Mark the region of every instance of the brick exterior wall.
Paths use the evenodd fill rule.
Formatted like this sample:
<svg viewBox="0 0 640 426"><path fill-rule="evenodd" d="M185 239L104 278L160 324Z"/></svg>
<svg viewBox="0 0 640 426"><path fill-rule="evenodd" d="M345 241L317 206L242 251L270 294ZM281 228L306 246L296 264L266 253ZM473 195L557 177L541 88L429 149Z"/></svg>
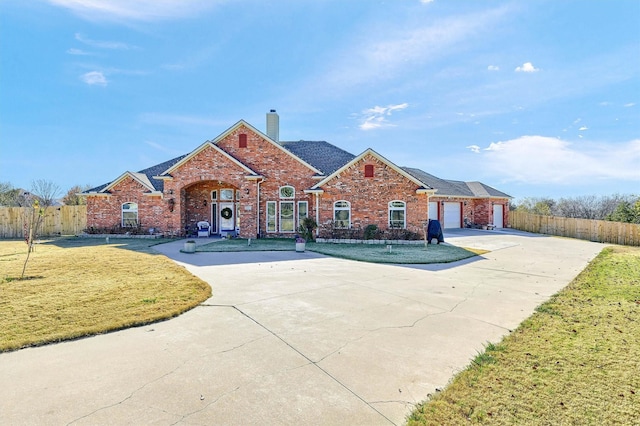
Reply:
<svg viewBox="0 0 640 426"><path fill-rule="evenodd" d="M477 199L457 197L447 197L435 195L431 197L429 201L439 203L439 213L438 217L440 222L444 224L444 212L442 208L442 202L461 202L462 220L463 227L466 219L470 224L482 225L493 224L493 205L498 204L503 205L503 223L506 228L509 222L509 200L505 198Z"/></svg>
<svg viewBox="0 0 640 426"><path fill-rule="evenodd" d="M313 169L305 165L284 149L268 141L246 127L242 125L217 143L219 147L264 177L264 181L260 185L260 236L291 236L291 233L266 233L266 201L281 201L279 191L281 186L289 185L295 188L295 198L286 201L294 201L296 206L298 201L307 201L309 208L309 216L314 217L315 213L313 196L303 192L317 183L317 179L312 178L317 172ZM241 225L241 236L253 237L257 234L255 226L245 233L245 227ZM239 134L247 134L247 148L239 148ZM240 223L244 223L242 215ZM242 205L240 212L244 213ZM255 222L255 215L251 218Z"/></svg>
<svg viewBox="0 0 640 426"><path fill-rule="evenodd" d="M319 208L316 213L316 195L304 193L318 182L317 171L302 162L278 145L274 144L241 123L216 142L215 147L206 142L165 178L163 193L150 195L149 189L127 176L110 189L108 194L91 195L87 199L87 227L110 228L121 224L122 203L137 202L139 224L143 229L154 228L168 235L184 235L185 228L203 220L213 223L216 218L212 218L212 203L221 203L220 189L233 189L239 196L237 213L240 223L240 236L247 238L262 236L292 236L292 233L266 233L266 206L268 201L275 201L279 207L281 186L287 185L295 187L295 198L286 200L295 202L296 209L300 200L308 202L308 216L319 219L318 225L329 225L334 219L334 202L343 200L351 202L351 222L353 227L364 228L371 223L383 230L389 228L389 201L402 201L406 203L406 230L422 235L424 222L428 217L428 201L460 201L463 206L463 216L473 223L484 224L492 222L492 202L504 205L504 225L508 225L508 199L452 199L415 193L419 186L374 155L368 154L325 184L317 201ZM373 177L365 177L366 165L373 166ZM239 147L240 135L246 135L246 147ZM212 199L211 191L217 191L218 201ZM234 158L236 162L224 155L220 149ZM264 177L258 179L254 173Z"/></svg>
<svg viewBox="0 0 640 426"><path fill-rule="evenodd" d="M159 195L152 196L144 194L149 190L131 177L126 177L111 190L111 195L94 196L88 197L87 208L87 226L90 227L110 229L120 227L122 223L122 204L132 202L138 204L138 222L142 228L157 227L162 225L165 208L165 204ZM167 229L162 226L161 229Z"/></svg>
<svg viewBox="0 0 640 426"><path fill-rule="evenodd" d="M334 218L334 202L341 200L349 201L351 205L351 223L354 228L364 228L368 225L376 225L379 229L384 230L389 228L389 201L402 201L406 203L406 209L405 218L408 230L419 234L423 234L423 222L428 219L428 205L427 194L415 194L419 186L403 176L391 167L371 155L367 155L322 186L324 191L320 199L320 206L319 225L330 226ZM373 177L365 177L365 165L373 165Z"/></svg>

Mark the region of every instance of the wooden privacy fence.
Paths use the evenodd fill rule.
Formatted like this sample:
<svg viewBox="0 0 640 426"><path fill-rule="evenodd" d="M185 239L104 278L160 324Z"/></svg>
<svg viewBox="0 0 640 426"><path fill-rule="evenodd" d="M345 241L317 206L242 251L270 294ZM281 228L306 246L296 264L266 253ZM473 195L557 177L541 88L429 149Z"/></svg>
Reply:
<svg viewBox="0 0 640 426"><path fill-rule="evenodd" d="M39 236L44 237L63 235L76 235L82 233L86 226L86 205L79 206L70 206L48 207L45 212L45 214L41 228L39 232ZM0 238L23 238L23 209L19 207L0 207Z"/></svg>
<svg viewBox="0 0 640 426"><path fill-rule="evenodd" d="M537 215L519 211L509 211L509 218L511 228L530 232L560 236L605 243L609 243L633 246L640 246L640 224L624 223L599 220L583 219Z"/></svg>

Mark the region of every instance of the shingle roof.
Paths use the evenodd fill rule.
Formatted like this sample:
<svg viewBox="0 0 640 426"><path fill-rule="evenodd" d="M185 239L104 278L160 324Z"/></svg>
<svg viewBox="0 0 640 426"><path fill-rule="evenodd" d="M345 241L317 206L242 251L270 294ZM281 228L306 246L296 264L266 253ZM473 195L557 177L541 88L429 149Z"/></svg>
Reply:
<svg viewBox="0 0 640 426"><path fill-rule="evenodd" d="M329 175L353 159L356 156L325 141L301 141L291 141L281 142L282 146L301 159L324 173L325 175Z"/></svg>
<svg viewBox="0 0 640 426"><path fill-rule="evenodd" d="M291 153L322 172L327 176L331 174L355 158L356 156L325 141L289 141L281 142L281 145ZM499 197L512 198L506 194L480 182L467 182L442 179L416 168L402 167L400 168L427 186L438 190L436 195L467 197ZM170 168L188 155L186 154L139 171L138 173L145 175L156 191L164 191L164 179L152 179ZM110 182L85 191L84 193L99 192L111 184Z"/></svg>
<svg viewBox="0 0 640 426"><path fill-rule="evenodd" d="M499 197L512 198L511 196L505 193L485 184L481 182L465 182L478 197L485 197L489 196L494 197Z"/></svg>
<svg viewBox="0 0 640 426"><path fill-rule="evenodd" d="M181 156L139 171L138 173L146 175L149 181L153 186L156 191L163 191L164 185L164 180L154 179L153 180L153 176L157 176L166 170L186 156L185 154ZM83 193L98 192L102 191L106 187L110 185L113 181L85 191Z"/></svg>
<svg viewBox="0 0 640 426"><path fill-rule="evenodd" d="M432 175L419 169L406 167L401 168L422 182L431 187L437 190L437 195L461 196L468 197L473 196L473 194L467 186L463 182L457 181L445 180Z"/></svg>
<svg viewBox="0 0 640 426"><path fill-rule="evenodd" d="M175 158L140 171L140 173L146 174L150 179L156 191L163 191L164 187L164 180L158 179L153 179L153 176L159 176L159 175L184 158L187 154L180 156Z"/></svg>
<svg viewBox="0 0 640 426"><path fill-rule="evenodd" d="M442 179L425 172L419 169L404 167L402 169L409 173L424 183L438 190L436 194L446 196L471 197L476 197L485 198L490 197L513 198L506 194L480 182L467 182L452 180Z"/></svg>

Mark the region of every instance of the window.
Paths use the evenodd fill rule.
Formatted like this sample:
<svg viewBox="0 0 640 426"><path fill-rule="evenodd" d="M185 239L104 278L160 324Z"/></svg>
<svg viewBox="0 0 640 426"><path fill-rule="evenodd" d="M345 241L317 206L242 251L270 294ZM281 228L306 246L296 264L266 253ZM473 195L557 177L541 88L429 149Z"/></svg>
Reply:
<svg viewBox="0 0 640 426"><path fill-rule="evenodd" d="M280 197L280 198L284 198L286 199L295 197L295 189L291 186L282 186L279 191Z"/></svg>
<svg viewBox="0 0 640 426"><path fill-rule="evenodd" d="M235 193L236 201L239 201L241 198L240 190L236 190Z"/></svg>
<svg viewBox="0 0 640 426"><path fill-rule="evenodd" d="M221 200L232 201L234 198L234 190L232 189L224 189L220 190L220 198Z"/></svg>
<svg viewBox="0 0 640 426"><path fill-rule="evenodd" d="M138 204L136 203L129 202L122 205L122 227L138 227Z"/></svg>
<svg viewBox="0 0 640 426"><path fill-rule="evenodd" d="M350 228L350 203L347 201L338 201L334 203L334 224L335 228Z"/></svg>
<svg viewBox="0 0 640 426"><path fill-rule="evenodd" d="M365 172L365 177L374 177L374 166L372 165L365 165L364 174Z"/></svg>
<svg viewBox="0 0 640 426"><path fill-rule="evenodd" d="M239 137L239 148L246 148L247 146L247 135L245 134L240 134Z"/></svg>
<svg viewBox="0 0 640 426"><path fill-rule="evenodd" d="M267 218L267 222L266 226L267 228L267 232L276 232L276 202L274 201L268 201L266 204Z"/></svg>
<svg viewBox="0 0 640 426"><path fill-rule="evenodd" d="M400 228L404 229L406 226L405 220L406 206L405 202L401 201L393 201L389 203L389 226L392 228Z"/></svg>
<svg viewBox="0 0 640 426"><path fill-rule="evenodd" d="M299 201L298 204L298 226L300 226L303 224L303 220L308 217L308 202L306 201Z"/></svg>
<svg viewBox="0 0 640 426"><path fill-rule="evenodd" d="M294 213L294 201L280 201L280 232L295 232Z"/></svg>
<svg viewBox="0 0 640 426"><path fill-rule="evenodd" d="M213 190L212 192L211 190L211 199L215 201L216 199L217 201L217 190Z"/></svg>

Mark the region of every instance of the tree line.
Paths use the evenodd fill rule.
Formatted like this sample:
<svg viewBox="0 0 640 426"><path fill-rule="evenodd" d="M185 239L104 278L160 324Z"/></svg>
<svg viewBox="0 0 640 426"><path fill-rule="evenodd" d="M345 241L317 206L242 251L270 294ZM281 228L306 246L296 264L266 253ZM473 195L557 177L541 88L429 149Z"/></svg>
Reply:
<svg viewBox="0 0 640 426"><path fill-rule="evenodd" d="M50 206L58 204L71 205L86 205L86 197L78 194L92 187L88 185L75 185L70 188L62 198L58 199L62 191L58 185L50 181L40 179L32 182L29 189L15 187L9 182L0 182L0 206L7 207L23 207L32 203L34 195L38 199L40 204Z"/></svg>
<svg viewBox="0 0 640 426"><path fill-rule="evenodd" d="M545 197L528 197L521 200L516 204L511 206L514 210L527 212L533 214L549 216L602 220L630 223L640 223L640 195L629 195L615 194L601 196L591 195L556 199Z"/></svg>

